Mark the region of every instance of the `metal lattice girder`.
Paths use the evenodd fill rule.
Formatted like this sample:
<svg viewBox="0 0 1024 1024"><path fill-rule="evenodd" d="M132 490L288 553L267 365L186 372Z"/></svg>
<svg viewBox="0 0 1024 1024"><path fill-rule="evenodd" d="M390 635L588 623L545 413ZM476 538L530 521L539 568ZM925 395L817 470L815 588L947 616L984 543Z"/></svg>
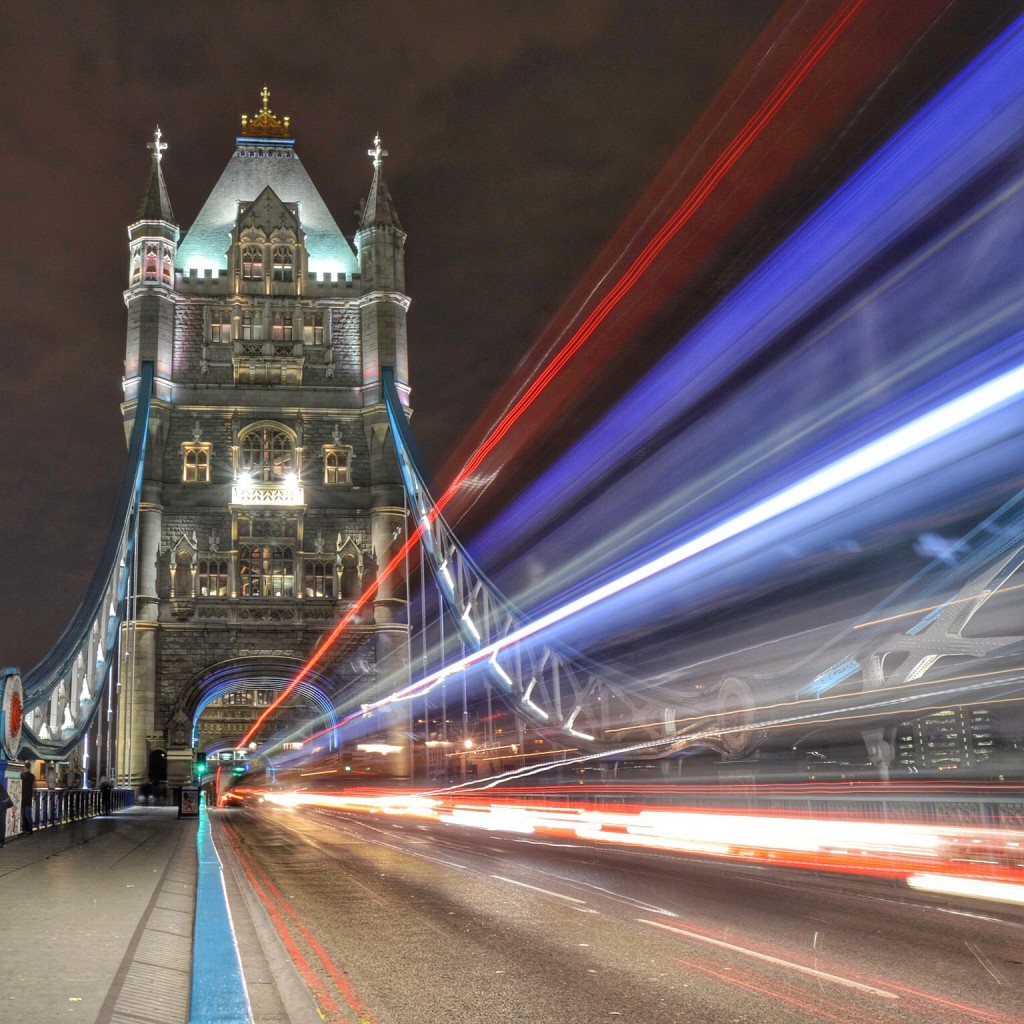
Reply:
<svg viewBox="0 0 1024 1024"><path fill-rule="evenodd" d="M830 709L819 712L820 720L866 711L863 695L885 690L891 697L891 714L886 715L884 699L871 702L871 714L892 724L927 709L938 699L955 702L958 685L964 703L1024 690L1024 676L999 660L1008 658L1016 664L1024 651L1018 610L1005 625L1018 627L986 636L977 625L978 614L993 600L1022 584L1014 579L1024 567L1024 495L1021 491L952 546L947 561L937 559L828 644L789 670L789 677L799 680L794 697L819 702L828 697ZM729 679L720 687L718 713L724 729L717 744L725 753L746 754L758 746L770 721L757 708L752 683L771 686L773 678L751 677L746 680ZM969 671L959 679L950 659L976 660L983 674ZM812 671L823 663L828 666L808 680L800 672ZM680 748L693 739L681 739ZM973 635L964 635L973 626Z"/></svg>
<svg viewBox="0 0 1024 1024"><path fill-rule="evenodd" d="M21 745L29 755L51 759L64 758L81 743L100 706L100 700L109 677L121 625L131 576L153 387L153 363L142 364L128 456L111 525L96 571L76 612L63 634L38 664L23 676L25 716Z"/></svg>
<svg viewBox="0 0 1024 1024"><path fill-rule="evenodd" d="M635 726L630 741L647 734L651 756L676 752L695 743L719 749L727 757L743 756L764 742L766 728L780 725L758 706L757 694L762 685L780 684L793 701L849 693L835 704L836 712L858 709L863 693L913 682L944 658L965 656L977 659L996 657L1024 645L1024 636L1006 633L993 636L964 636L964 632L981 609L1024 567L1024 491L1012 499L955 545L960 554L951 566L936 561L824 647L787 670L785 679L727 677L707 690L703 703L696 707L691 693L679 693L675 708L665 705L676 698L666 692L640 692L630 681L589 663L583 656L531 637L501 650L500 639L518 632L528 620L502 596L470 558L444 520L435 513L392 374L385 368L384 394L403 478L428 561L446 607L468 649L478 651L497 645L499 651L486 662L489 674L513 711L530 725L553 727L586 748L598 751L609 746L609 729ZM893 716L912 714L929 701L926 694L901 694L893 700ZM907 629L893 623L892 612L904 617L906 607L929 609ZM948 697L950 682L936 674L936 686ZM1016 684L1001 676L991 684L1003 690ZM680 728L680 719L695 718Z"/></svg>
<svg viewBox="0 0 1024 1024"><path fill-rule="evenodd" d="M610 746L603 734L611 727L640 725L668 740L674 733L675 710L630 691L630 680L603 667L596 666L579 654L531 637L499 650L486 661L487 673L511 710L529 725L554 729L576 744L592 750ZM421 532L425 555L448 613L456 624L461 640L470 651L479 652L517 632L529 619L502 596L464 549L441 515L433 513L433 502L426 485L417 452L390 368L383 368L384 396L397 454L414 521Z"/></svg>

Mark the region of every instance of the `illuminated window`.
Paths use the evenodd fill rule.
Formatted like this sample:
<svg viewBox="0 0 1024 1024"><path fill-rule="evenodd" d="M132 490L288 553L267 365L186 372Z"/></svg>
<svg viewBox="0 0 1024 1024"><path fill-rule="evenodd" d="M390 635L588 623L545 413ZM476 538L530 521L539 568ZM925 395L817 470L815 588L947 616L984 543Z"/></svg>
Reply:
<svg viewBox="0 0 1024 1024"><path fill-rule="evenodd" d="M183 442L182 447L183 466L182 479L183 483L210 483L210 457L212 450L212 445L208 442Z"/></svg>
<svg viewBox="0 0 1024 1024"><path fill-rule="evenodd" d="M157 283L159 279L159 247L155 245L146 245L143 278L145 283Z"/></svg>
<svg viewBox="0 0 1024 1024"><path fill-rule="evenodd" d="M197 585L197 595L201 597L228 597L228 564L226 560L200 560L198 564Z"/></svg>
<svg viewBox="0 0 1024 1024"><path fill-rule="evenodd" d="M303 321L304 343L314 345L323 345L324 341L324 318L323 313L306 313Z"/></svg>
<svg viewBox="0 0 1024 1024"><path fill-rule="evenodd" d="M230 311L221 309L212 311L210 319L210 330L209 341L216 343L231 342L231 333L232 325Z"/></svg>
<svg viewBox="0 0 1024 1024"><path fill-rule="evenodd" d="M272 260L273 280L279 282L293 282L293 248L286 246L276 246L272 252Z"/></svg>
<svg viewBox="0 0 1024 1024"><path fill-rule="evenodd" d="M330 485L350 483L350 467L351 447L338 445L324 445L324 483Z"/></svg>
<svg viewBox="0 0 1024 1024"><path fill-rule="evenodd" d="M296 471L294 453L294 444L290 435L281 429L270 426L263 426L251 430L240 436L240 470L249 474L253 482L284 481L288 476Z"/></svg>
<svg viewBox="0 0 1024 1024"><path fill-rule="evenodd" d="M135 284L139 283L142 275L141 266L141 252L137 249L133 252L131 264L130 283Z"/></svg>
<svg viewBox="0 0 1024 1024"><path fill-rule="evenodd" d="M261 341L263 336L262 316L258 314L247 314L242 316L242 341Z"/></svg>
<svg viewBox="0 0 1024 1024"><path fill-rule="evenodd" d="M294 597L294 548L283 546L241 545L239 549L239 573L241 598Z"/></svg>
<svg viewBox="0 0 1024 1024"><path fill-rule="evenodd" d="M169 253L165 249L161 264L161 278L163 283L167 285L171 285L173 281L173 264Z"/></svg>
<svg viewBox="0 0 1024 1024"><path fill-rule="evenodd" d="M293 341L293 320L290 314L275 313L273 316L272 329L272 340L277 341Z"/></svg>
<svg viewBox="0 0 1024 1024"><path fill-rule="evenodd" d="M243 246L242 251L242 275L244 280L262 280L264 276L263 253L262 247L256 246Z"/></svg>
<svg viewBox="0 0 1024 1024"><path fill-rule="evenodd" d="M333 598L335 574L333 562L316 561L305 563L305 596L312 598Z"/></svg>

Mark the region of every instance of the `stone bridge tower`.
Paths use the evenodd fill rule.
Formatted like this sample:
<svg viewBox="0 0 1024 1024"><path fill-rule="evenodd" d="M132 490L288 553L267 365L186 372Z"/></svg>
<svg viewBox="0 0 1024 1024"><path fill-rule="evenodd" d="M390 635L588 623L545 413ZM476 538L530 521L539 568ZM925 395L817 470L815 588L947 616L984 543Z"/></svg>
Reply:
<svg viewBox="0 0 1024 1024"><path fill-rule="evenodd" d="M383 175L381 140L374 140L372 183L352 249L299 160L288 119L273 115L264 89L262 110L243 121L234 153L191 227L181 236L163 179L161 130L155 132L147 187L129 236L128 324L124 384L126 429L133 421L141 363L154 362L156 379L140 520L137 608L124 636L119 717L120 772L138 784L165 771L172 787L190 776L194 721L202 710L230 708L228 731L238 730L238 715L251 721L290 679L406 534L405 502L380 390L380 367L392 365L402 398L408 394L404 235ZM289 714L301 739L304 707L324 709L351 692L369 694L380 674L394 680L407 670L406 590L385 580L373 604L290 701ZM204 748L217 739L215 730L198 738ZM277 715L265 727L282 725Z"/></svg>

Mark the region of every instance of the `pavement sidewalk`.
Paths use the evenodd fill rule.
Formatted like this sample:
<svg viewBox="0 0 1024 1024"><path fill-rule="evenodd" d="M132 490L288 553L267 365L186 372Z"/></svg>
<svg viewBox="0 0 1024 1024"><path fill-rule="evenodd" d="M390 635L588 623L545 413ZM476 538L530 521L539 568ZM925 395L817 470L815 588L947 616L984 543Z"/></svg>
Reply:
<svg viewBox="0 0 1024 1024"><path fill-rule="evenodd" d="M0 918L6 939L0 957L0 1024L23 1024L30 1021L78 1021L84 1024L187 1024L196 874L196 819L178 819L176 808L137 807L108 816L90 818L9 839L0 853Z"/></svg>
<svg viewBox="0 0 1024 1024"><path fill-rule="evenodd" d="M139 807L35 831L30 835L9 838L0 852L0 925L6 938L0 949L0 1024L72 1021L81 1024L188 1024L193 970L193 927L214 927L223 908L196 906L198 819L178 819L176 807ZM210 811L213 838L224 867L224 886L254 1024L320 1024L316 1007L259 900L253 892L219 826L220 811ZM213 1008L193 1007L193 1020L202 1020Z"/></svg>

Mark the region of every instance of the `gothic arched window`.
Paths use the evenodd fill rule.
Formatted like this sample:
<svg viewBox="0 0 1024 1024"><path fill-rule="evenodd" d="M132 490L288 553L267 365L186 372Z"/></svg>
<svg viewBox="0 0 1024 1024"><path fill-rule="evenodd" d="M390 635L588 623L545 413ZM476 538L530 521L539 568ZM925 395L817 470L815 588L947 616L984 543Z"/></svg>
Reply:
<svg viewBox="0 0 1024 1024"><path fill-rule="evenodd" d="M144 283L154 283L158 282L159 276L158 265L159 267L159 247L154 244L146 245L143 276Z"/></svg>
<svg viewBox="0 0 1024 1024"><path fill-rule="evenodd" d="M324 483L328 485L341 484L348 484L350 480L350 462L351 450L350 446L324 445Z"/></svg>
<svg viewBox="0 0 1024 1024"><path fill-rule="evenodd" d="M216 343L231 342L232 319L230 311L226 309L216 309L211 312L210 319L210 341Z"/></svg>
<svg viewBox="0 0 1024 1024"><path fill-rule="evenodd" d="M242 277L246 280L262 280L264 276L263 253L262 246L242 246Z"/></svg>
<svg viewBox="0 0 1024 1024"><path fill-rule="evenodd" d="M253 428L240 436L240 470L249 474L254 482L262 482L283 481L296 471L293 437L282 429L267 425Z"/></svg>
<svg viewBox="0 0 1024 1024"><path fill-rule="evenodd" d="M277 341L293 341L293 319L290 314L276 313L273 314L272 329L272 340Z"/></svg>
<svg viewBox="0 0 1024 1024"><path fill-rule="evenodd" d="M183 468L182 482L187 483L210 483L210 457L212 450L212 445L208 442L184 442L182 446Z"/></svg>
<svg viewBox="0 0 1024 1024"><path fill-rule="evenodd" d="M245 314L242 318L242 341L261 341L263 336L263 331L262 318L260 314Z"/></svg>
<svg viewBox="0 0 1024 1024"><path fill-rule="evenodd" d="M241 545L239 549L239 575L241 598L276 597L294 597L294 548L281 546Z"/></svg>
<svg viewBox="0 0 1024 1024"><path fill-rule="evenodd" d="M294 258L292 246L274 246L272 253L273 280L279 282L293 282L293 262Z"/></svg>
<svg viewBox="0 0 1024 1024"><path fill-rule="evenodd" d="M324 316L322 312L305 313L303 321L304 342L307 344L320 345L324 344Z"/></svg>

